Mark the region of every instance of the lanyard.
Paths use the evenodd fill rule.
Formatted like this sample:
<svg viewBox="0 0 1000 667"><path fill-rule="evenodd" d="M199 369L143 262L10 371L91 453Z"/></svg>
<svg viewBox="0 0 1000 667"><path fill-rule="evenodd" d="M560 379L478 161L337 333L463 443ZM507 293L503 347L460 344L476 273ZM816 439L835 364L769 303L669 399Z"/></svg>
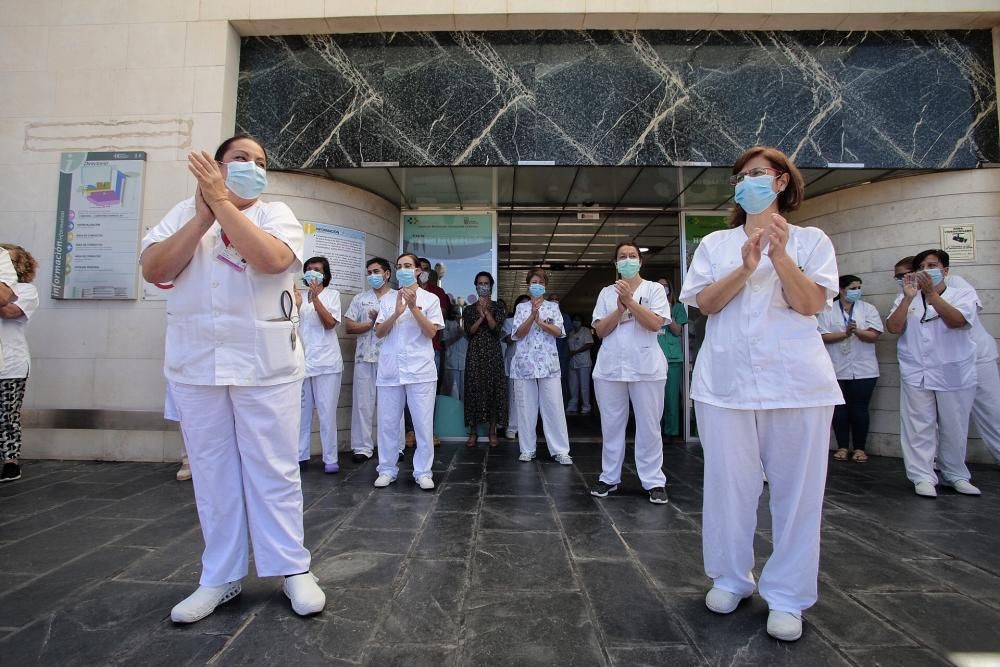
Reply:
<svg viewBox="0 0 1000 667"><path fill-rule="evenodd" d="M838 300L842 316L844 320L845 330L847 326L854 318L853 307L850 314L845 311L842 300Z"/></svg>

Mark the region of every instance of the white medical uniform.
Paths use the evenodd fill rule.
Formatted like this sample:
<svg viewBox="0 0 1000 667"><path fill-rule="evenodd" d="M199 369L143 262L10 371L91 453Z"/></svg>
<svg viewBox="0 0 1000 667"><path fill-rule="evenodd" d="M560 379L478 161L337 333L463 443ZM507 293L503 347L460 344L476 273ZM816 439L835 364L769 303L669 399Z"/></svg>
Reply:
<svg viewBox="0 0 1000 667"><path fill-rule="evenodd" d="M965 462L969 422L977 386L976 345L972 332L977 316L978 296L973 288L950 286L940 296L960 312L968 323L963 328L949 328L930 304L925 307L921 292L911 300L906 319L906 328L897 341L897 354L901 373L900 389L901 444L907 476L914 484L924 481L938 484L933 465L935 454L943 478L947 484L972 478ZM899 307L904 296L901 292L894 302L890 315Z"/></svg>
<svg viewBox="0 0 1000 667"><path fill-rule="evenodd" d="M567 412L576 412L579 408L585 413L591 412L590 385L592 365L591 348L571 355L569 362L569 382L570 398L567 407ZM567 344L570 349L575 349L594 342L590 328L582 325L567 336Z"/></svg>
<svg viewBox="0 0 1000 667"><path fill-rule="evenodd" d="M625 430L628 420L630 399L634 410L636 428L635 455L637 473L645 490L666 486L666 478L663 472L663 444L660 432L660 422L663 412L667 374L667 361L660 348L657 339L659 328L670 322L670 305L663 287L658 283L643 280L634 291L634 300L664 319L656 330L649 330L638 323L631 311L626 311L618 325L602 342L593 373L595 391L601 415L602 439L602 473L599 480L611 486L621 483L621 470L625 455ZM593 314L593 324L615 314L619 295L612 284L601 290Z"/></svg>
<svg viewBox="0 0 1000 667"><path fill-rule="evenodd" d="M13 289L18 282L17 275L8 251L4 248L0 248L0 282ZM2 344L0 344L0 364L3 364L4 353ZM16 303L17 297L16 291L13 298Z"/></svg>
<svg viewBox="0 0 1000 667"><path fill-rule="evenodd" d="M242 273L216 257L226 248L217 222L203 236L187 267L177 276L167 298L167 324L164 369L180 418L192 470L196 501L205 542L200 585L216 587L244 577L248 568L248 533L252 543L258 576L280 576L309 571L310 555L303 545L302 496L297 458L301 386L304 370L302 343L291 346L292 323L284 319L281 304L282 292L293 290L293 275L300 271L304 240L302 226L284 203L258 201L243 213L253 224L287 244L296 257L285 274L264 274L247 265ZM168 238L196 215L193 197L175 206L143 239L142 249Z"/></svg>
<svg viewBox="0 0 1000 667"><path fill-rule="evenodd" d="M697 357L691 391L705 458L703 545L706 572L717 587L745 597L753 592L754 542L758 502L763 486L761 464L769 484L774 550L762 572L758 588L771 609L798 614L816 602L821 518L833 405L843 403L829 355L825 351L815 317L798 314L785 302L780 279L766 254L740 292L718 313L706 316L706 337ZM723 278L742 265L741 248L748 238L743 227L709 233L696 248L679 300L696 308L698 293ZM789 226L787 253L810 279L825 289L828 309L838 291L838 273L833 245L820 229Z"/></svg>
<svg viewBox="0 0 1000 667"><path fill-rule="evenodd" d="M976 362L977 382L975 398L972 409L972 419L983 441L997 462L1000 462L1000 369L997 365L999 355L996 340L984 327L978 313L982 311L982 303L977 302L977 319L973 324L972 333L977 352ZM949 275L946 279L947 285L958 287L972 287L969 283L959 276Z"/></svg>
<svg viewBox="0 0 1000 667"><path fill-rule="evenodd" d="M416 452L413 458L413 479L431 475L433 460L433 421L437 380L437 373L432 339L424 335L414 315L407 308L384 338L379 357L377 380L379 409L378 414L378 443L379 459L378 472L396 478L398 474L399 443L402 438L402 416L404 407L409 407L416 439ZM423 289L416 289L417 306L439 330L445 326L439 297ZM396 307L397 292L392 292L380 298L380 309L376 323L380 324L391 317Z"/></svg>
<svg viewBox="0 0 1000 667"><path fill-rule="evenodd" d="M825 344L838 380L870 379L880 377L875 344L863 342L853 335L843 341ZM855 302L850 315L843 310L838 299L829 309L817 314L818 329L821 334L846 332L849 320L855 322L857 330L864 331L871 329L884 333L884 326L875 306L865 301Z"/></svg>
<svg viewBox="0 0 1000 667"><path fill-rule="evenodd" d="M517 342L512 339L505 344L504 353L504 370L508 385L508 420L507 431L514 433L518 433L517 420L517 407L515 389L515 381L511 376L511 363L516 353ZM504 337L512 336L515 330L513 317L509 317L504 320L502 327L502 332Z"/></svg>
<svg viewBox="0 0 1000 667"><path fill-rule="evenodd" d="M302 388L299 445L299 461L307 461L310 456L313 409L318 412L323 463L328 464L337 463L337 409L341 388L344 364L336 329L325 329L313 303L308 301L307 295L303 295L303 303L300 309L299 332L305 355L305 377ZM318 298L337 322L341 321L340 293L332 287L327 287L320 292Z"/></svg>
<svg viewBox="0 0 1000 667"><path fill-rule="evenodd" d="M514 383L519 446L521 453L535 454L537 446L536 429L538 418L541 413L546 444L549 452L553 456L569 453L569 440L562 393L561 372L555 337L544 331L536 324L532 325L527 335L522 338L517 337L516 331L531 315L532 305L530 301L519 304L515 310L512 339L517 342L515 354L511 362L510 376ZM544 300L540 309L539 320L557 326L560 332L559 337L565 337L563 319L558 303Z"/></svg>
<svg viewBox="0 0 1000 667"><path fill-rule="evenodd" d="M374 454L372 428L377 396L376 381L379 355L383 340L377 337L373 328L357 336L352 394L351 444L352 452L370 457ZM357 323L370 321L369 310L379 310L379 297L374 291L369 289L357 295L352 299L345 317ZM395 300L395 290L389 289L384 296L392 295Z"/></svg>

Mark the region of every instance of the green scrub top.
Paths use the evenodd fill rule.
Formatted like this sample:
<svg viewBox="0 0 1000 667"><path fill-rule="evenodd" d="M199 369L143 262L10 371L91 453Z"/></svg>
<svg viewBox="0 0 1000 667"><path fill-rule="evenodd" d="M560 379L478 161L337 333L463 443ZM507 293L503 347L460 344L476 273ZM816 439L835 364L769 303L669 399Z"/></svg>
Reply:
<svg viewBox="0 0 1000 667"><path fill-rule="evenodd" d="M681 337L672 333L666 325L660 329L657 338L658 342L668 362L683 362L683 350ZM678 302L673 304L671 311L671 319L682 326L686 324L688 320L684 305Z"/></svg>

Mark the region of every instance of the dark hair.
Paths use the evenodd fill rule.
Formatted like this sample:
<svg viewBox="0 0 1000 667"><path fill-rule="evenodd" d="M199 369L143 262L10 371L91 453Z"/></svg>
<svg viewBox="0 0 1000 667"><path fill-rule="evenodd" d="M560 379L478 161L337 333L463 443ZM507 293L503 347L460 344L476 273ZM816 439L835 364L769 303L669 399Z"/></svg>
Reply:
<svg viewBox="0 0 1000 667"><path fill-rule="evenodd" d="M38 266L37 260L24 248L18 245L10 244L0 244L0 246L8 251L19 282L26 283L31 283L35 277Z"/></svg>
<svg viewBox="0 0 1000 667"><path fill-rule="evenodd" d="M264 151L265 161L267 161L267 154L266 150L261 142L255 138L245 133L239 133L227 139L220 144L215 153L214 159L217 161L222 161L222 158L229 149L232 144L239 140L246 139L254 142Z"/></svg>
<svg viewBox="0 0 1000 667"><path fill-rule="evenodd" d="M863 282L860 277L850 274L840 276L839 283L840 289L844 289L850 284L854 282Z"/></svg>
<svg viewBox="0 0 1000 667"><path fill-rule="evenodd" d="M489 279L490 283L491 291L495 284L493 276L489 272L485 271L481 271L476 274L474 281L474 285L477 285L480 278L484 276Z"/></svg>
<svg viewBox="0 0 1000 667"><path fill-rule="evenodd" d="M332 277L331 271L328 259L322 256L315 256L310 258L303 263L303 268L313 263L320 263L322 267L322 272L324 276L323 282L323 286L326 287L330 284Z"/></svg>
<svg viewBox="0 0 1000 667"><path fill-rule="evenodd" d="M514 302L515 307L521 303L532 300L528 294L522 294L517 296Z"/></svg>
<svg viewBox="0 0 1000 667"><path fill-rule="evenodd" d="M396 264L398 264L402 258L409 256L413 258L415 265L419 266L420 261L419 257L414 254L415 253L406 252L399 255L396 260Z"/></svg>
<svg viewBox="0 0 1000 667"><path fill-rule="evenodd" d="M948 268L950 265L950 258L948 253L941 249L928 249L919 253L914 257L912 267L913 270L918 270L922 262L929 256L934 256L939 260L943 267Z"/></svg>
<svg viewBox="0 0 1000 667"><path fill-rule="evenodd" d="M642 259L642 252L639 246L636 242L632 241L625 241L618 244L615 249L613 255L613 261L617 261L617 255L621 248L626 247L634 247L639 255L640 257L640 262Z"/></svg>
<svg viewBox="0 0 1000 667"><path fill-rule="evenodd" d="M433 265L428 258L424 257L417 257L417 261L416 262L418 265L426 263L429 266L433 268Z"/></svg>
<svg viewBox="0 0 1000 667"><path fill-rule="evenodd" d="M391 268L389 264L388 260L381 257L372 257L367 261L365 265L365 269L366 269L373 264L377 264L381 267L383 271L387 273L391 272Z"/></svg>
<svg viewBox="0 0 1000 667"><path fill-rule="evenodd" d="M531 278L537 276L541 278L543 283L547 286L548 280L547 274L545 270L539 267L530 269L527 273L526 278L526 284L530 284Z"/></svg>
<svg viewBox="0 0 1000 667"><path fill-rule="evenodd" d="M910 266L911 270L914 268L914 256L908 256L901 259L894 264L894 268L903 265Z"/></svg>
<svg viewBox="0 0 1000 667"><path fill-rule="evenodd" d="M781 173L778 175L789 174L789 182L786 188L777 194L778 210L782 213L797 210L804 199L804 181L798 169L782 151L776 148L767 146L754 146L743 153L737 160L732 169L732 174L736 175L742 171L747 162L756 157L761 156L771 163L772 167ZM736 203L729 219L729 226L733 228L746 224L746 212Z"/></svg>

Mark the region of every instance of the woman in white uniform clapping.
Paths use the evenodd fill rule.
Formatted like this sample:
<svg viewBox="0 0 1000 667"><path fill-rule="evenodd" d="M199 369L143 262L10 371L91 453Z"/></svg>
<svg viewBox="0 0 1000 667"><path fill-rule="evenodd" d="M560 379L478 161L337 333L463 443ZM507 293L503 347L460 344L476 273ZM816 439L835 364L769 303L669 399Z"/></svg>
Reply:
<svg viewBox="0 0 1000 667"><path fill-rule="evenodd" d="M838 291L838 274L833 246L822 230L790 226L781 215L798 207L803 197L803 179L789 159L777 149L757 146L744 153L734 165L735 206L730 229L709 234L698 244L679 299L707 315L706 336L696 361L691 389L705 460L703 543L705 571L714 582L705 603L715 613L729 613L754 592L754 535L762 486L761 465L769 482L774 550L761 574L759 589L770 609L766 631L775 638L793 642L802 635L801 613L816 602L822 508L828 457L829 432L834 405L843 402L834 371L817 328L816 314L829 307Z"/></svg>
<svg viewBox="0 0 1000 667"><path fill-rule="evenodd" d="M324 473L335 473L339 471L337 440L337 408L342 384L343 360L336 328L341 319L341 299L339 291L329 286L331 279L331 271L327 258L317 255L304 263L304 281L307 287L307 297L305 301L296 291L296 301L300 306L300 322L299 327L305 354L305 377L302 390L300 428L299 459L301 465L310 458L313 409L318 413Z"/></svg>
<svg viewBox="0 0 1000 667"><path fill-rule="evenodd" d="M284 576L284 590L297 614L320 612L326 599L310 570L310 554L303 544L303 502L297 461L301 388L305 362L296 331L297 316L292 295L295 275L299 273L304 240L303 228L286 204L258 199L266 184L266 154L259 142L240 135L223 142L214 157L202 151L189 154L188 168L198 181L195 196L176 205L143 239L142 272L147 282L175 284L168 296L164 370L176 404L192 470L196 502L205 543L200 588L172 609L171 618L178 623L196 622L241 592L241 580L248 572L248 536L252 543L258 576Z"/></svg>
<svg viewBox="0 0 1000 667"><path fill-rule="evenodd" d="M547 276L542 268L534 268L527 273L527 283L530 300L516 305L512 338L517 344L510 368L510 377L514 382L520 455L518 460L530 463L536 456L536 430L538 418L541 413L546 444L551 455L560 464L571 465L567 424L564 409L560 366L556 340L566 336L559 304L545 299Z"/></svg>
<svg viewBox="0 0 1000 667"><path fill-rule="evenodd" d="M422 490L434 490L431 468L433 463L433 420L437 379L433 343L434 337L444 326L441 302L437 296L418 286L416 276L418 257L406 252L396 259L396 276L400 290L386 294L380 299L375 331L378 337L384 339L379 356L377 377L378 401L378 432L377 443L379 455L378 474L374 487L383 488L394 482L398 474L399 444L402 440L402 418L404 407L408 407L412 417L416 441L416 452L413 458L413 477Z"/></svg>
<svg viewBox="0 0 1000 667"><path fill-rule="evenodd" d="M593 313L593 326L602 343L593 373L595 392L601 415L602 437L602 473L590 494L603 498L618 488L625 454L625 429L628 421L630 400L634 411L636 427L635 448L636 468L643 487L649 494L649 502L665 505L668 501L663 470L663 445L659 427L664 405L664 388L667 377L667 362L658 345L657 336L660 328L670 321L670 304L661 285L643 279L639 273L643 261L637 243L619 243L615 251L615 266L620 279L602 290Z"/></svg>
<svg viewBox="0 0 1000 667"><path fill-rule="evenodd" d="M847 461L849 454L849 445L853 444L853 462L867 462L866 443L869 430L869 404L880 373L874 346L885 329L876 307L862 299L862 280L854 275L844 275L839 278L840 291L833 307L818 314L818 326L834 367L837 379L846 403L835 407L832 426L839 447L832 457L838 461Z"/></svg>

